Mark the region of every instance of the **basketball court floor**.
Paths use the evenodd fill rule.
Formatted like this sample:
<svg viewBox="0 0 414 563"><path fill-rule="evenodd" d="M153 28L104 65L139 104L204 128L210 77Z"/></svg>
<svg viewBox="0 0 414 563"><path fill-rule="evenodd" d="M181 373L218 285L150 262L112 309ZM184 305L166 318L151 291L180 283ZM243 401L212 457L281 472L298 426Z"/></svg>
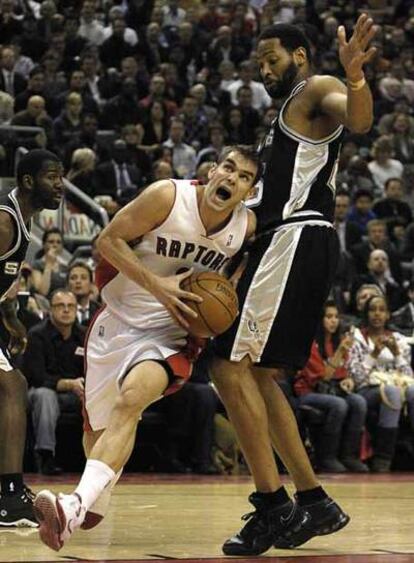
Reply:
<svg viewBox="0 0 414 563"><path fill-rule="evenodd" d="M251 511L246 497L252 489L250 477L215 477L177 476L154 474L127 474L115 488L111 510L106 519L93 531L78 531L69 543L58 553L51 551L39 541L37 531L32 529L0 530L0 562L110 562L114 563L177 560L186 562L215 563L227 561L257 563L259 558L227 558L222 555L220 547L223 541L241 527L241 514ZM271 550L264 556L280 563L414 563L414 474L393 474L381 476L321 476L322 483L352 517L351 523L343 530L333 535L313 539L304 546L294 551ZM34 491L47 487L55 491L70 492L79 477L66 475L50 482L35 476L29 476L27 481Z"/></svg>

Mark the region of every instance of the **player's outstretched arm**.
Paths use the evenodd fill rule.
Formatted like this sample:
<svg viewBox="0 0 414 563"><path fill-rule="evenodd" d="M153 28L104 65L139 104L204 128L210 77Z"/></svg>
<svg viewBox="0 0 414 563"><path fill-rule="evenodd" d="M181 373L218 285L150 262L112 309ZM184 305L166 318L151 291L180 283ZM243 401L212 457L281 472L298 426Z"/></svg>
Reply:
<svg viewBox="0 0 414 563"><path fill-rule="evenodd" d="M192 316L197 316L190 307L185 304L182 300L202 301L197 295L184 291L180 287L180 283L193 272L189 271L176 276L163 278L157 275L144 266L131 248L130 244L163 223L168 216L173 206L175 197L175 187L172 181L164 180L155 183L148 187L134 200L118 212L111 222L102 231L97 242L98 249L102 256L118 270L130 279L150 292L163 304L178 323L187 328L188 324L182 313Z"/></svg>
<svg viewBox="0 0 414 563"><path fill-rule="evenodd" d="M377 48L368 46L378 30L372 19L366 14L362 14L358 19L352 36L347 41L345 29L342 25L338 29L339 57L346 74L347 86L343 86L338 80L332 77L322 77L318 82L321 96L320 105L321 111L329 115L355 133L364 133L370 130L373 122L373 104L372 95L363 71L364 65L372 60Z"/></svg>

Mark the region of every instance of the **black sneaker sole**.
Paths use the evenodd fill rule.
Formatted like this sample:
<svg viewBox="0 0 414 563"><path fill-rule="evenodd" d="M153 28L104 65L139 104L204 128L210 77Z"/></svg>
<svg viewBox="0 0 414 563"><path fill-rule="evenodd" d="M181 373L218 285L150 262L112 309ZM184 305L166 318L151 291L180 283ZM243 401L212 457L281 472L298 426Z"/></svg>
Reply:
<svg viewBox="0 0 414 563"><path fill-rule="evenodd" d="M263 543L259 546L246 547L241 544L237 543L226 543L222 545L222 550L225 555L232 556L258 556L266 552L272 547L273 541L271 538L268 543L263 544Z"/></svg>
<svg viewBox="0 0 414 563"><path fill-rule="evenodd" d="M346 526L350 522L350 517L342 511L339 515L335 515L335 518L331 518L321 523L315 529L304 528L294 537L287 539L282 537L277 539L277 541L273 544L276 549L293 549L302 545L314 537L328 535L337 532Z"/></svg>

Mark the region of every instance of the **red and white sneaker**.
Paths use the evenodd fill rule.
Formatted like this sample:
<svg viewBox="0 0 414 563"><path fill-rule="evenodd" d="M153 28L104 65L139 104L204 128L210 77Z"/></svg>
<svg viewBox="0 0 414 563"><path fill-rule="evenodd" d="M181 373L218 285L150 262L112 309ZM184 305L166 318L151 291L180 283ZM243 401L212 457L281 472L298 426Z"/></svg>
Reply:
<svg viewBox="0 0 414 563"><path fill-rule="evenodd" d="M81 526L85 516L85 510L82 506L80 497L76 493L69 495L60 494L57 496L48 490L43 490L38 493L34 502L34 510L39 523L39 532L41 541L55 551L59 551L71 536L75 529Z"/></svg>
<svg viewBox="0 0 414 563"><path fill-rule="evenodd" d="M121 469L116 475L115 477L103 491L92 506L89 509L86 513L83 523L81 525L81 530L89 530L97 526L105 517L108 511L112 495L113 489L122 475L123 469Z"/></svg>

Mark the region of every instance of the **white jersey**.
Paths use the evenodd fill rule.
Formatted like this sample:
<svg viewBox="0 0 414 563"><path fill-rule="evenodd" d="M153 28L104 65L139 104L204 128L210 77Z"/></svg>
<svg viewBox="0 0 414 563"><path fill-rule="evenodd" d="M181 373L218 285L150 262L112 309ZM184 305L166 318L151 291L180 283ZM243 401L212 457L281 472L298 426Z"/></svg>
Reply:
<svg viewBox="0 0 414 563"><path fill-rule="evenodd" d="M231 257L241 248L246 235L248 223L248 215L246 207L240 203L234 211L230 220L223 229L208 236L200 216L197 199L197 189L194 183L188 180L174 180L175 188L175 200L170 213L162 225L145 234L133 249L143 265L156 274L163 277L171 276L193 267L195 272L210 270L220 272ZM169 325L177 326L165 307L150 293L121 273L112 268L112 276L101 290L103 300L111 313L129 325L144 328L165 328ZM108 278L107 273L101 271L97 278Z"/></svg>

